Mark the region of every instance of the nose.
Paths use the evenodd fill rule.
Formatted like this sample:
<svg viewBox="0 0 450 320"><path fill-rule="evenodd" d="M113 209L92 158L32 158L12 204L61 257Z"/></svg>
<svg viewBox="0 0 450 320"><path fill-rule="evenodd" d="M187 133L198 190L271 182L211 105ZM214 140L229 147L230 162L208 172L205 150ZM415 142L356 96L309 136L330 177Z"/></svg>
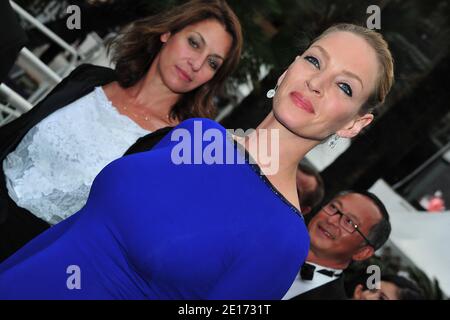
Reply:
<svg viewBox="0 0 450 320"><path fill-rule="evenodd" d="M306 85L310 92L311 92L315 95L321 97L323 94L323 89L322 80L319 75L312 78L307 80L306 81Z"/></svg>
<svg viewBox="0 0 450 320"><path fill-rule="evenodd" d="M206 59L207 58L202 55L196 55L198 56L191 57L188 61L189 64L194 72L196 72L200 70Z"/></svg>
<svg viewBox="0 0 450 320"><path fill-rule="evenodd" d="M341 215L337 214L337 213L333 215L328 217L328 218L327 222L332 225L333 225L337 228L339 228L340 222Z"/></svg>

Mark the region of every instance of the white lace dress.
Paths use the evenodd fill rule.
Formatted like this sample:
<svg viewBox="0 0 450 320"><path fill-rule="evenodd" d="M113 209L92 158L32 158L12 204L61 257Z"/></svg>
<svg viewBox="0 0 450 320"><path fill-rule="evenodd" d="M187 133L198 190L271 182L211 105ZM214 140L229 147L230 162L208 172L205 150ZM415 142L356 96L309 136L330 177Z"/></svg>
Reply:
<svg viewBox="0 0 450 320"><path fill-rule="evenodd" d="M16 149L5 158L3 165L9 195L15 201L18 206L25 208L38 217L52 224L56 223L68 217L79 210L85 205L91 185L95 177L107 164L123 155L129 147L135 143L138 138L150 133L125 116L120 114L107 98L101 87L96 87L93 92L58 110L40 122L27 133Z"/></svg>

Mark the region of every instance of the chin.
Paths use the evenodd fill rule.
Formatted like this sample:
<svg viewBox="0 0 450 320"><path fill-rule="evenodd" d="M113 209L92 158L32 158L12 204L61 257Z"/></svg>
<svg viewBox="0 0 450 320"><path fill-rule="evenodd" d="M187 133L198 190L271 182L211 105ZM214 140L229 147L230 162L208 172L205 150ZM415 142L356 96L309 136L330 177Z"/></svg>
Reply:
<svg viewBox="0 0 450 320"><path fill-rule="evenodd" d="M316 140L320 141L324 139L316 137L320 135L312 132L306 132L308 131L312 131L307 129L308 125L312 119L307 119L305 116L295 112L287 112L290 110L279 110L273 109L273 113L275 118L281 125L294 134L299 137L306 139L312 140Z"/></svg>
<svg viewBox="0 0 450 320"><path fill-rule="evenodd" d="M192 84L183 81L175 76L174 77L170 76L166 76L162 75L162 80L164 85L171 91L178 94L184 94L194 89L190 87L191 85Z"/></svg>
<svg viewBox="0 0 450 320"><path fill-rule="evenodd" d="M273 113L276 120L281 124L288 130L294 133L294 134L299 135L300 131L299 133L298 127L301 127L301 124L298 118L300 118L299 117L292 114L288 114L285 110L281 110L273 109Z"/></svg>
<svg viewBox="0 0 450 320"><path fill-rule="evenodd" d="M169 88L168 89L177 94L184 94L189 92L193 90L185 85L177 83L168 83L165 85Z"/></svg>
<svg viewBox="0 0 450 320"><path fill-rule="evenodd" d="M321 142L328 138L333 131L325 125L323 121L317 119L317 115L310 114L289 103L274 102L274 106L272 110L275 118L281 124L288 130L299 137L305 139Z"/></svg>

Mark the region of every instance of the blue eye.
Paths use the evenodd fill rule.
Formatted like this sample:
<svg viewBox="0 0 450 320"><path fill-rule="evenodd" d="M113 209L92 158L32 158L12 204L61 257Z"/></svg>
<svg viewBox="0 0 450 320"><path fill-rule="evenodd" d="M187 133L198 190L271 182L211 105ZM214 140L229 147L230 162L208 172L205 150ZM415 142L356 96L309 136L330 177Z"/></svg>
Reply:
<svg viewBox="0 0 450 320"><path fill-rule="evenodd" d="M350 97L352 97L352 91L351 87L347 84L345 83L339 83L338 85L344 93Z"/></svg>
<svg viewBox="0 0 450 320"><path fill-rule="evenodd" d="M320 70L320 64L318 59L314 57L310 56L305 56L307 57L303 58L312 64L318 69Z"/></svg>

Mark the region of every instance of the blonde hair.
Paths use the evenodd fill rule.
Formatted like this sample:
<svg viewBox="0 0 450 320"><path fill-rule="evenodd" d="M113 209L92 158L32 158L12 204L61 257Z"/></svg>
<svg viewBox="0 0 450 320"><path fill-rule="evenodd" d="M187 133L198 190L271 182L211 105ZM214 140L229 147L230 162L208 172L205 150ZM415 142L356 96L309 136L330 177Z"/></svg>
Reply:
<svg viewBox="0 0 450 320"><path fill-rule="evenodd" d="M374 49L379 62L380 68L376 85L373 91L366 102L362 105L359 113L362 115L366 113L369 113L384 103L385 99L391 88L394 82L394 61L387 43L381 34L367 28L353 24L341 23L332 26L326 30L312 42L317 41L331 33L339 31L350 32L361 37L367 41L370 46Z"/></svg>

